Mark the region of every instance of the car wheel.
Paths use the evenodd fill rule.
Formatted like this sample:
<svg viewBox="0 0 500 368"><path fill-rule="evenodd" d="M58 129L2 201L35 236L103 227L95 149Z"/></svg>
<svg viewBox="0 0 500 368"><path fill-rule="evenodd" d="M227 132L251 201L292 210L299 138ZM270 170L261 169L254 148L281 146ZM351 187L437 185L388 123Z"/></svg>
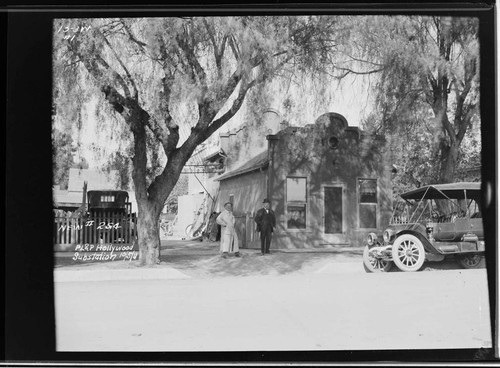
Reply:
<svg viewBox="0 0 500 368"><path fill-rule="evenodd" d="M371 255L370 248L366 246L363 253L363 264L365 271L370 273L381 272L387 272L391 269L393 264L391 261L387 261L376 258Z"/></svg>
<svg viewBox="0 0 500 368"><path fill-rule="evenodd" d="M393 261L400 270L407 272L414 272L421 269L425 260L425 250L421 241L416 236L409 234L404 234L397 238L394 243L392 249L392 253Z"/></svg>
<svg viewBox="0 0 500 368"><path fill-rule="evenodd" d="M457 261L460 266L467 269L477 268L481 262L482 258L481 255L477 254L467 254L465 255L461 255L457 256Z"/></svg>

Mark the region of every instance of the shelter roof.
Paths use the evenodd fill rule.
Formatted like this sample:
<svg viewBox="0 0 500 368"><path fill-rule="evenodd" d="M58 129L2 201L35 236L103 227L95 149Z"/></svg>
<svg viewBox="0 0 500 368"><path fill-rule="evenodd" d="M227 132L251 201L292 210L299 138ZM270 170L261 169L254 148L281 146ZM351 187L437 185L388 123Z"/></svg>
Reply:
<svg viewBox="0 0 500 368"><path fill-rule="evenodd" d="M58 206L71 206L69 207L79 206L82 204L82 200L83 196L81 191L79 192L58 191L54 191L53 194L53 199L54 203Z"/></svg>
<svg viewBox="0 0 500 368"><path fill-rule="evenodd" d="M239 175L257 170L265 167L269 164L268 154L267 150L257 155L238 168L222 175L215 180L219 181L234 177Z"/></svg>
<svg viewBox="0 0 500 368"><path fill-rule="evenodd" d="M437 184L429 185L418 188L402 194L400 195L404 199L444 199L451 198L455 199L474 198L479 198L481 191L481 182L457 182L459 183Z"/></svg>
<svg viewBox="0 0 500 368"><path fill-rule="evenodd" d="M218 159L220 157L224 157L226 156L224 152L221 148L217 147L214 147L214 148L207 150L206 154L204 158L205 161L214 161Z"/></svg>

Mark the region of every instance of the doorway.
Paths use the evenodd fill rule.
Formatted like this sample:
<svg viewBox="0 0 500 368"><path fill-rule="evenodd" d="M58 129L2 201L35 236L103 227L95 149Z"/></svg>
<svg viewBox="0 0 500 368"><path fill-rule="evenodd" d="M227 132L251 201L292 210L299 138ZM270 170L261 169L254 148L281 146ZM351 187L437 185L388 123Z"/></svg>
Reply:
<svg viewBox="0 0 500 368"><path fill-rule="evenodd" d="M324 235L340 235L344 233L344 205L343 194L344 188L340 185L335 186L324 186L323 201L324 214L323 221Z"/></svg>

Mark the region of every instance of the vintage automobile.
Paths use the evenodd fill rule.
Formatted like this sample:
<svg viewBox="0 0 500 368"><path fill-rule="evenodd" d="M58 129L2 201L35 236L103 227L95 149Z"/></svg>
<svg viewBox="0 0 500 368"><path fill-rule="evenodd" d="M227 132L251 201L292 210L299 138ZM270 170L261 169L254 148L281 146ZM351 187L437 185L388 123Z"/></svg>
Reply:
<svg viewBox="0 0 500 368"><path fill-rule="evenodd" d="M413 272L422 269L425 261L440 261L453 256L462 268L474 268L479 266L485 252L484 232L480 206L481 202L480 182L463 182L458 183L429 185L401 194L401 200L396 203L388 228L380 235L369 233L363 256L363 262L366 272L388 272L395 264L400 271Z"/></svg>
<svg viewBox="0 0 500 368"><path fill-rule="evenodd" d="M129 200L129 195L127 191L119 190L92 190L87 192L87 213L85 219L93 222L90 228L88 240L91 243L132 243L137 236L136 229L136 224L137 220L135 215L132 211L132 206Z"/></svg>

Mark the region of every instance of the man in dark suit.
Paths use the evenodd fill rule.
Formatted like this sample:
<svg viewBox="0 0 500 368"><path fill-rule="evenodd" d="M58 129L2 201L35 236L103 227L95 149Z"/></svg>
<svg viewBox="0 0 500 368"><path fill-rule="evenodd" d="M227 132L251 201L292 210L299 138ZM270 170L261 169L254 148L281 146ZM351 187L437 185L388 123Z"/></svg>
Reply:
<svg viewBox="0 0 500 368"><path fill-rule="evenodd" d="M276 221L274 212L270 208L270 202L266 199L264 199L263 204L263 208L259 209L255 217L255 221L257 224L257 229L260 233L261 239L261 254L263 255L270 252L269 250L273 231L276 226Z"/></svg>

